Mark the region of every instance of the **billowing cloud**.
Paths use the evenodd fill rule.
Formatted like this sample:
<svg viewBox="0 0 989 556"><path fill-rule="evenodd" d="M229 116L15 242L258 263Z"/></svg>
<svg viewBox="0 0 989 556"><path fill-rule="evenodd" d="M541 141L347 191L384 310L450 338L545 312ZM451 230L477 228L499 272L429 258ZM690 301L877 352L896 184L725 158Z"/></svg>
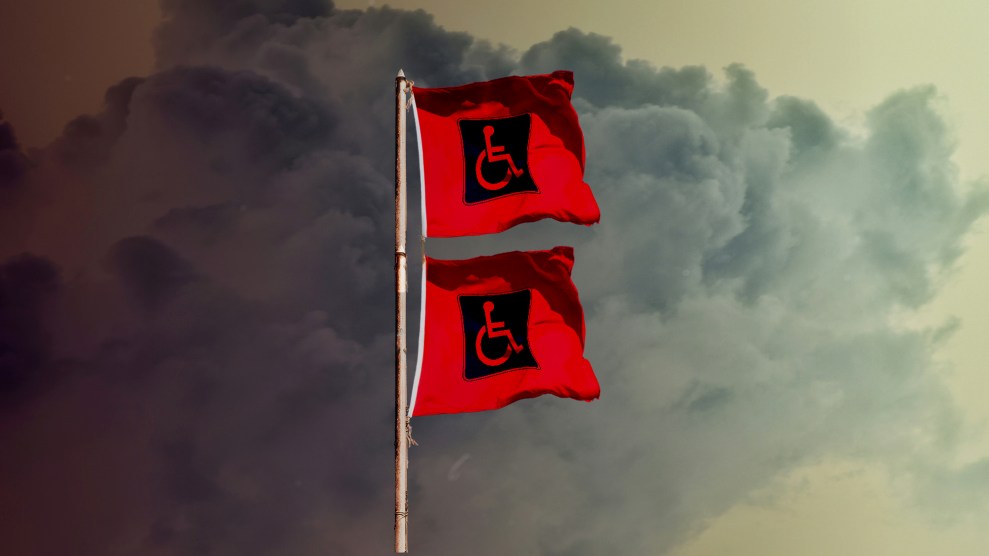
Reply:
<svg viewBox="0 0 989 556"><path fill-rule="evenodd" d="M499 412L416 420L411 472L412 546L424 554L643 554L671 549L745 495L798 465L834 457L878 463L914 478L921 496L941 485L984 484L984 462L954 472L947 462L963 423L931 363L942 331L906 331L894 317L931 299L959 254L969 226L987 209L985 191L958 182L951 141L931 87L896 92L869 113L863 138L839 126L810 100L769 95L750 71L736 64L717 77L704 68L660 69L623 58L609 38L568 29L522 53L438 28L427 13L379 9L346 12L317 1L165 2L155 74L111 87L102 114L76 118L50 147L24 154L6 123L0 127L0 227L0 362L2 434L2 535L18 554L367 554L388 552L391 543L392 79L399 66L419 85L447 85L510 74L572 69L588 153L587 174L602 207L602 224L588 230L556 223L531 224L494 237L429 242L432 254L460 256L557 243L577 244L576 278L588 315L588 351L603 387L602 399L587 406L550 398L522 402ZM947 494L959 508L976 502Z"/></svg>

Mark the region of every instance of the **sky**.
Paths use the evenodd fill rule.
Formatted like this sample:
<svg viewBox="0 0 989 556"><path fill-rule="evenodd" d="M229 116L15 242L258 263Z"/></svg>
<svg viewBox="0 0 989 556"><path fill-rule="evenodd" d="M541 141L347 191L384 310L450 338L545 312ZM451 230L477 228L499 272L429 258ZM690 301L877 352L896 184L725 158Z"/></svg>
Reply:
<svg viewBox="0 0 989 556"><path fill-rule="evenodd" d="M422 87L571 68L587 150L587 176L603 212L600 226L530 223L496 236L427 242L431 256L462 257L571 243L578 253L574 277L588 315L588 356L602 385L602 399L589 405L541 397L492 413L415 419L410 473L411 547L416 553L539 554L981 554L989 539L986 379L981 345L989 320L983 284L989 272L989 240L982 232L989 203L985 98L989 81L975 56L989 46L977 27L989 9L980 3L794 2L539 3L394 2L389 9L362 2L282 0L40 3L2 7L0 73L0 347L0 480L0 529L18 554L385 554L391 543L391 173L392 79L399 66Z"/></svg>

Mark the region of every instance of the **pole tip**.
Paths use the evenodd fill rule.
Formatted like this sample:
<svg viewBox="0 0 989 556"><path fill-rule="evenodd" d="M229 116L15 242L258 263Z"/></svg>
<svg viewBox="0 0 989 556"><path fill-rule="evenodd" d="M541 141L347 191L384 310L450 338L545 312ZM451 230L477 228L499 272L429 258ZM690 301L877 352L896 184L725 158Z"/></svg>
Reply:
<svg viewBox="0 0 989 556"><path fill-rule="evenodd" d="M398 78L405 78L404 70L402 69L400 69L397 75Z"/></svg>

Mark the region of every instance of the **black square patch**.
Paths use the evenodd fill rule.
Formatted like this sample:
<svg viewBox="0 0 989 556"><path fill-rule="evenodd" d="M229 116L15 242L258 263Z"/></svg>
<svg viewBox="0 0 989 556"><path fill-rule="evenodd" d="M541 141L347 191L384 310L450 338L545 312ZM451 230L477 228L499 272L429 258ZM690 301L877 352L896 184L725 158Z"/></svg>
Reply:
<svg viewBox="0 0 989 556"><path fill-rule="evenodd" d="M464 152L464 201L468 204L478 203L517 193L538 192L528 167L528 148L531 120L530 113L495 119L459 120L459 124Z"/></svg>
<svg viewBox="0 0 989 556"><path fill-rule="evenodd" d="M470 380L482 378L503 372L527 368L539 368L528 342L528 321L531 298L531 291L527 289L510 293L482 295L461 295L459 299L463 322L465 351L464 378Z"/></svg>

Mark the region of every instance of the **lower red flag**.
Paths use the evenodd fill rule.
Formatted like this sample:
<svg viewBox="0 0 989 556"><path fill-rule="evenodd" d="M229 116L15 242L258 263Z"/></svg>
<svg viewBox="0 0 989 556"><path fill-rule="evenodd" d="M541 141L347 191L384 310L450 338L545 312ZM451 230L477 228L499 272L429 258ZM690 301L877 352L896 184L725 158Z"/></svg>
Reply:
<svg viewBox="0 0 989 556"><path fill-rule="evenodd" d="M571 275L574 250L570 247L557 247L549 251L513 252L464 260L438 260L427 257L424 269L424 309L420 335L419 358L409 412L410 416L481 411L501 408L517 400L546 394L588 401L599 398L600 388L590 364L583 356L585 327L582 308Z"/></svg>

